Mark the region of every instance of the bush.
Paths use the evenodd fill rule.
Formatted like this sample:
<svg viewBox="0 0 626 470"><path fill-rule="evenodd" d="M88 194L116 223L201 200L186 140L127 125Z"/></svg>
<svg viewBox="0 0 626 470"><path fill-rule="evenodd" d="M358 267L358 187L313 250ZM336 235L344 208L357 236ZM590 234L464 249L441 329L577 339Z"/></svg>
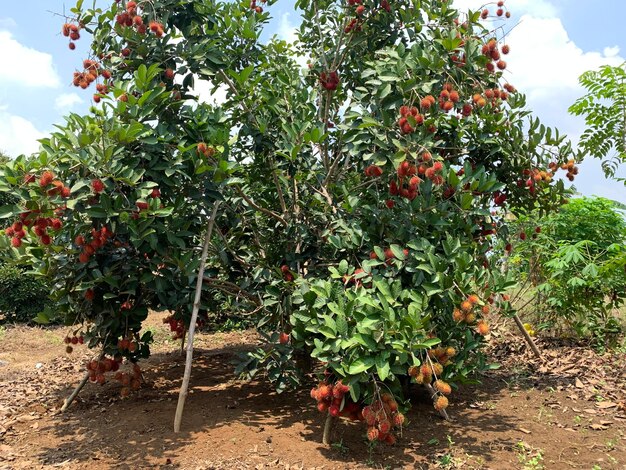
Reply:
<svg viewBox="0 0 626 470"><path fill-rule="evenodd" d="M45 308L48 303L48 288L43 280L24 272L24 270L18 267L5 264L0 264L0 323L15 322L25 323L32 321L35 316Z"/></svg>
<svg viewBox="0 0 626 470"><path fill-rule="evenodd" d="M537 302L532 302L536 309L535 319L540 329L552 329L566 333L573 333L581 339L588 339L598 348L613 344L621 332L622 327L614 312L621 307L626 299L626 249L624 243L626 236L626 222L612 201L602 198L580 198L572 200L558 212L539 221L535 218L520 221L521 230L527 227L528 239L517 246L515 256L510 259L523 276L527 276Z"/></svg>

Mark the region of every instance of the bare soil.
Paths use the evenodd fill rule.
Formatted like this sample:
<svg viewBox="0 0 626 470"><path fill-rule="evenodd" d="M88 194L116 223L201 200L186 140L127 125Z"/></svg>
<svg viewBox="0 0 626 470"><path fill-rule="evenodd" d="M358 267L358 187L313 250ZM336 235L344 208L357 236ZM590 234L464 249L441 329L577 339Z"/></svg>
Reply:
<svg viewBox="0 0 626 470"><path fill-rule="evenodd" d="M332 446L322 446L321 437L324 418L316 410L307 388L277 395L270 384L262 379L246 382L235 379L232 362L237 353L253 346L257 337L251 331L198 335L191 392L186 402L182 433L173 433L173 418L184 366L178 343L171 341L162 320L164 314L153 313L147 322L157 339L152 357L143 364L145 382L140 391L123 400L119 395L119 386L112 381L102 386L88 384L66 414L58 412L65 398L83 374L83 361L91 356L85 347L77 347L72 355L64 354L63 328L7 327L0 331L0 469L37 469L41 468L96 469L363 469L367 468L408 469L451 468L476 469L626 469L626 359L623 353L600 356L585 348L566 344L539 342L547 361L542 365L532 358L519 338L495 334L490 356L504 366L481 376L479 384L466 384L452 394L449 411L453 420L445 423L434 410L424 390L415 388L404 434L395 446L368 446L363 424L342 421L335 426Z"/></svg>

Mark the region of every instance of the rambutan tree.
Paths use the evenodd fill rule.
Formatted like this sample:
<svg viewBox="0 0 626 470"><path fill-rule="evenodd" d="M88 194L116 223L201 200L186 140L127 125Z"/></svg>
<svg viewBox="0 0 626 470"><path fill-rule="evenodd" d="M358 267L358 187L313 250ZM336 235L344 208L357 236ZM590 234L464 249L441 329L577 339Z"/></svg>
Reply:
<svg viewBox="0 0 626 470"><path fill-rule="evenodd" d="M435 408L445 413L452 384L470 380L473 370L488 367L479 352L489 328L485 317L500 306L497 295L515 282L500 273L490 251L495 237L507 239L506 213L558 208L564 193L563 181L553 178L560 166L577 157L561 135L541 125L525 108L524 96L505 80L506 24L507 12L501 1L494 11L459 12L446 1L298 1L303 20L294 45L274 37L264 43L259 39L273 3L156 0L116 2L107 10L82 10L79 4L62 29L71 44L87 31L93 35L92 55L73 76L76 87L95 87L94 108L88 116L71 115L59 131L43 141L39 158L29 163L20 157L2 172L0 187L17 195L21 201L1 214L18 217L4 241L54 279L59 307L76 334L106 355L89 364L92 379L99 382L126 357L133 363L149 354L150 333L139 334L149 308L172 310L172 321L188 325L203 226L216 201L222 201L215 220L203 298L204 309L225 308L255 316L264 344L243 361L238 372L249 376L263 369L279 390L300 383L300 357L313 357L320 365L320 383L311 392L326 415L366 420L369 439L394 443L394 429L402 428L409 382L423 384L432 391ZM125 393L140 386L136 367L128 374L118 372ZM195 93L202 85L221 98L210 104Z"/></svg>

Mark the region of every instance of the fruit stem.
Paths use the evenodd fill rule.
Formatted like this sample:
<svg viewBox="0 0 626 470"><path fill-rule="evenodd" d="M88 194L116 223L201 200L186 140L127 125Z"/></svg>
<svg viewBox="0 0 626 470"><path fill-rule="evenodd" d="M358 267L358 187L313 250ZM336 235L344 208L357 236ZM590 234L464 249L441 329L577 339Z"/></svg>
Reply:
<svg viewBox="0 0 626 470"><path fill-rule="evenodd" d="M188 389L191 373L193 354L193 343L195 330L200 304L206 261L208 255L208 251L218 209L221 201L215 201L212 213L207 227L207 231L204 239L200 264L198 271L193 309L188 333L186 353L186 361L183 379L179 395L174 422L174 432L180 432L183 411Z"/></svg>
<svg viewBox="0 0 626 470"><path fill-rule="evenodd" d="M433 401L433 403L436 399L438 392L434 389L432 385L428 383L423 384L430 394ZM440 411L439 409L439 414L447 421L451 421L450 417L445 409L441 409Z"/></svg>
<svg viewBox="0 0 626 470"><path fill-rule="evenodd" d="M336 420L333 416L332 417L329 412L327 415L324 427L323 434L322 443L325 445L330 445L331 441L330 437L331 435L332 429Z"/></svg>

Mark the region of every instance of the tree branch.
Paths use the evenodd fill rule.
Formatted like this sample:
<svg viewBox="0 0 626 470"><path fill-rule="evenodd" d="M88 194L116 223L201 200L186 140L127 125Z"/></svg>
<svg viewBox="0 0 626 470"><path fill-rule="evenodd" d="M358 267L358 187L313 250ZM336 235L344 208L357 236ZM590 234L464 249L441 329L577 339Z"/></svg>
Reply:
<svg viewBox="0 0 626 470"><path fill-rule="evenodd" d="M266 208L260 206L253 202L243 191L239 186L235 186L238 193L248 204L257 210L277 220L286 227L288 225L287 221L280 215Z"/></svg>

